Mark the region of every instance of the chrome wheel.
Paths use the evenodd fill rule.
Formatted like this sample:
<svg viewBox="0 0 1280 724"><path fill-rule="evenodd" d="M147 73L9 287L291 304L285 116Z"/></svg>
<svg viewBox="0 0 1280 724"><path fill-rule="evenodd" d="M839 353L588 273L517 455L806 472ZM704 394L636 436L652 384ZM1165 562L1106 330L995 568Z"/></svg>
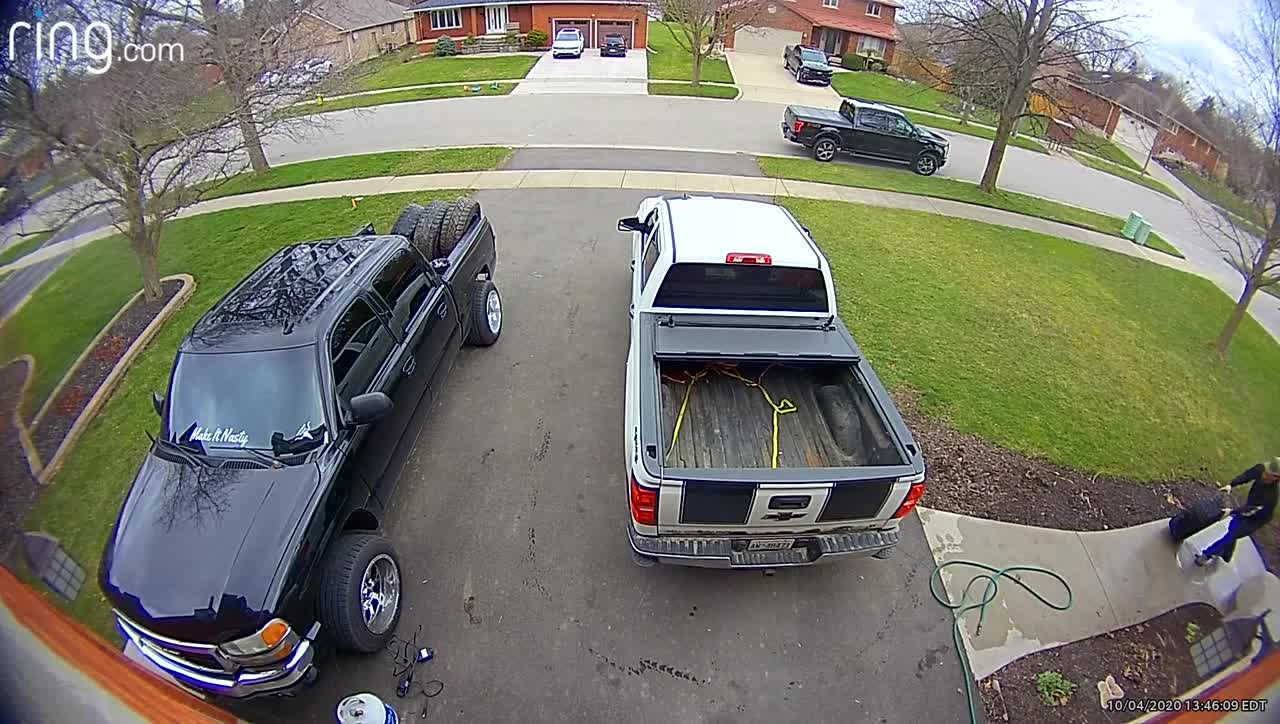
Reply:
<svg viewBox="0 0 1280 724"><path fill-rule="evenodd" d="M820 141L815 148L815 157L820 161L829 161L834 158L836 151L836 146L834 142L828 140L826 141Z"/></svg>
<svg viewBox="0 0 1280 724"><path fill-rule="evenodd" d="M935 163L932 156L925 155L920 158L917 163L917 169L920 174L925 175L932 174L935 170Z"/></svg>
<svg viewBox="0 0 1280 724"><path fill-rule="evenodd" d="M490 331L495 334L499 333L501 328L502 314L500 298L496 289L491 289L487 296L485 305L487 321Z"/></svg>
<svg viewBox="0 0 1280 724"><path fill-rule="evenodd" d="M399 572L395 562L390 556L385 554L380 554L370 561L363 574L360 592L362 617L369 631L375 634L381 634L387 631L396 617L400 596L400 581Z"/></svg>

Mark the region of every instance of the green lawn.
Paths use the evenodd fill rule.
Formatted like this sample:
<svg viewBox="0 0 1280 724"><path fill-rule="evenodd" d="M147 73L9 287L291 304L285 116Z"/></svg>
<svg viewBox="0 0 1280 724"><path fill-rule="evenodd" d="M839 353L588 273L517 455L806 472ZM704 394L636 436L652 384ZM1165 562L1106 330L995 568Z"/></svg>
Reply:
<svg viewBox="0 0 1280 724"><path fill-rule="evenodd" d="M822 163L813 160L793 158L761 157L757 160L766 176L916 194L980 205L1055 221L1120 237L1124 224L1123 219L1025 194L1003 191L988 195L973 183L934 176L926 177L904 170L862 164ZM1148 246L1181 256L1153 231Z"/></svg>
<svg viewBox="0 0 1280 724"><path fill-rule="evenodd" d="M889 387L920 391L925 409L956 427L1013 449L1085 470L1149 479L1203 476L1224 481L1238 472L1242 460L1262 459L1280 448L1280 427L1258 423L1280 404L1274 371L1280 363L1280 348L1252 318L1245 319L1226 366L1218 365L1205 341L1215 338L1233 302L1207 280L1085 245L1034 233L923 213L803 199L782 200L825 250L837 282L840 313Z"/></svg>
<svg viewBox="0 0 1280 724"><path fill-rule="evenodd" d="M994 129L972 123L962 124L957 120L938 117L906 110L903 114L916 125L993 140L996 134ZM1010 140L1010 145L1041 153L1048 153L1047 149L1037 141L1025 135L1013 135Z"/></svg>
<svg viewBox="0 0 1280 724"><path fill-rule="evenodd" d="M389 104L458 97L504 95L509 94L514 88L516 84L483 82L478 84L480 91L471 91L476 86L438 86L365 95L349 96L333 100L326 100L321 104L308 103L290 107L287 112L292 115L304 115L329 112Z"/></svg>
<svg viewBox="0 0 1280 724"><path fill-rule="evenodd" d="M1133 170L1126 166L1119 166L1115 164L1097 160L1079 153L1071 153L1072 157L1080 163L1094 169L1146 187L1172 198L1178 200L1176 193L1165 184L1148 175L1143 174L1138 170Z"/></svg>
<svg viewBox="0 0 1280 724"><path fill-rule="evenodd" d="M25 256L38 249L41 244L51 236L51 232L39 232L26 237L20 241L8 247L2 252L0 252L0 266L5 265Z"/></svg>
<svg viewBox="0 0 1280 724"><path fill-rule="evenodd" d="M693 86L688 84L676 83L661 83L649 82L648 87L648 94L654 95L689 96L711 98L732 99L737 97L738 93L737 88L732 86L706 85Z"/></svg>
<svg viewBox="0 0 1280 724"><path fill-rule="evenodd" d="M1105 159L1135 172L1141 172L1142 166L1137 161L1119 146L1103 136L1083 131L1076 131L1076 149L1080 150Z"/></svg>
<svg viewBox="0 0 1280 724"><path fill-rule="evenodd" d="M653 79L682 80L692 80L693 63L691 54L687 52L673 39L672 34L683 32L673 23L650 21L648 29L648 78ZM727 62L722 59L706 59L703 64L701 80L713 82L734 83L733 78Z"/></svg>
<svg viewBox="0 0 1280 724"><path fill-rule="evenodd" d="M876 101L904 108L911 108L956 117L961 113L962 101L957 97L922 84L896 78L882 73L872 72L836 72L832 79L832 88L842 96ZM994 113L986 109L981 109L973 115L973 120L995 126L997 119Z"/></svg>
<svg viewBox="0 0 1280 724"><path fill-rule="evenodd" d="M160 268L163 274L189 272L198 280L194 295L146 349L38 501L25 523L25 529L51 532L90 573L89 582L69 608L76 617L110 640L118 640L96 582L95 570L119 507L149 442L144 431L157 429L157 420L151 406L150 391L165 389L176 346L201 314L238 281L277 248L286 244L351 231L368 221L386 228L406 202L455 197L463 192L441 191L368 197L354 211L346 198L314 200L230 210L173 221L164 227ZM50 356L70 361L140 284L134 258L120 236L96 241L74 256L45 282L26 306L0 330L6 357L26 350L36 355L38 371ZM14 326L41 333L13 338Z"/></svg>
<svg viewBox="0 0 1280 724"><path fill-rule="evenodd" d="M435 83L505 80L524 78L540 57L533 55L510 55L483 57L470 57L460 56L440 58L429 56L403 63L401 54L391 54L367 61L353 68L350 80L355 90L365 91Z"/></svg>
<svg viewBox="0 0 1280 724"><path fill-rule="evenodd" d="M1171 170L1174 175L1200 197L1231 214L1239 224L1260 236L1265 234L1265 220L1258 207L1223 183L1201 175L1193 170L1185 169L1183 170Z"/></svg>
<svg viewBox="0 0 1280 724"><path fill-rule="evenodd" d="M337 157L276 166L261 174L249 172L237 175L214 187L205 195L206 199L323 182L377 177L488 170L497 168L510 157L512 149L503 147L478 147L415 151L398 151Z"/></svg>

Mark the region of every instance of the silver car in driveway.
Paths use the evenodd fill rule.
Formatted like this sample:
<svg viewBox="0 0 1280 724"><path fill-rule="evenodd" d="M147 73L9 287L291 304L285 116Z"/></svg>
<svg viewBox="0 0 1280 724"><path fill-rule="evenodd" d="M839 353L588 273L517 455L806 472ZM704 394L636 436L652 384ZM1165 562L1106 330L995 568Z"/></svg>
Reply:
<svg viewBox="0 0 1280 724"><path fill-rule="evenodd" d="M581 58L585 47L585 42L581 31L576 28L563 28L557 32L552 47L552 55L556 58L568 56Z"/></svg>

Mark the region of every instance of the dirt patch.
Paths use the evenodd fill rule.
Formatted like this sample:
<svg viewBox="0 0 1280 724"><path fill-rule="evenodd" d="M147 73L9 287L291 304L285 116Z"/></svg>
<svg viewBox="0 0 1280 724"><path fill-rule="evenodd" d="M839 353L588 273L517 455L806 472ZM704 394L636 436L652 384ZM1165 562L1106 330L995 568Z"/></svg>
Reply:
<svg viewBox="0 0 1280 724"><path fill-rule="evenodd" d="M1187 502L1214 494L1214 483L1193 479L1147 482L1083 472L1011 451L972 435L959 432L920 410L916 395L894 393L901 414L926 455L928 470L927 488L921 504L927 507L1013 523L1069 530L1093 531L1127 527L1171 516ZM1253 537L1269 570L1280 572L1280 522L1274 521ZM1244 494L1240 491L1233 494L1236 505L1244 502Z"/></svg>
<svg viewBox="0 0 1280 724"><path fill-rule="evenodd" d="M69 430L85 407L130 346L182 287L182 280L171 280L162 283L163 294L159 300L149 302L139 297L117 319L75 370L65 386L60 391L38 426L31 430L32 440L43 462L49 462Z"/></svg>
<svg viewBox="0 0 1280 724"><path fill-rule="evenodd" d="M0 563L9 564L12 546L20 529L20 525L36 496L38 483L32 476L22 447L17 429L13 422L15 411L20 403L22 388L28 373L27 363L20 361L14 361L0 369L0 455L5 462L0 468Z"/></svg>
<svg viewBox="0 0 1280 724"><path fill-rule="evenodd" d="M1025 656L980 681L978 685L985 707L987 722L1059 722L1077 724L1130 721L1140 715L1130 712L1109 712L1102 709L1096 683L1110 674L1123 690L1126 699L1165 699L1177 696L1200 683L1190 652L1189 633L1195 633L1193 641L1210 633L1221 626L1221 615L1210 606L1197 603L1178 608L1144 623ZM1036 687L1037 674L1048 671L1057 672L1077 686L1065 703L1055 706L1046 705Z"/></svg>

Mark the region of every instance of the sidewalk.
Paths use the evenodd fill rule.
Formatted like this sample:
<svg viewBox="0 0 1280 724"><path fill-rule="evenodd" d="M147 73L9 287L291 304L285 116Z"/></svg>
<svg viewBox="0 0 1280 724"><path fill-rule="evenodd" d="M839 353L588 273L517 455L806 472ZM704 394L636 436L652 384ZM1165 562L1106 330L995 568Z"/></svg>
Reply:
<svg viewBox="0 0 1280 724"><path fill-rule="evenodd" d="M1026 564L1046 567L1065 577L1073 591L1072 607L1060 612L1045 607L1015 585L1006 581L987 610L981 631L976 631L977 612L967 615L960 630L976 681L980 680L1022 656L1140 623L1185 604L1202 601L1229 615L1235 604L1235 590L1241 580L1267 573L1252 541L1239 542L1232 562L1214 568L1183 570L1178 561L1178 547L1168 540L1167 519L1118 530L1079 532L1024 526L919 507L919 514L936 564L963 558L997 567ZM955 566L942 572L943 585L952 601L959 600L976 569ZM1052 601L1062 604L1065 595L1058 584L1047 577L1023 573L1022 579ZM981 582L970 593L971 600L982 597ZM1203 535L1212 538L1219 534L1211 527ZM1201 535L1192 538L1199 545Z"/></svg>
<svg viewBox="0 0 1280 724"><path fill-rule="evenodd" d="M1197 273L1189 263L1166 254L1141 247L1120 238L1030 216L970 204L903 193L780 179L677 172L602 170L524 170L518 171L489 171L372 178L321 183L226 197L200 203L181 212L179 218L234 208L311 199L349 197L441 189L606 188L657 190L697 193L726 193L833 200L876 206L914 210L964 218L1056 236L1138 258L1186 272ZM14 271L76 249L116 231L104 228L52 244L13 262L0 271Z"/></svg>

